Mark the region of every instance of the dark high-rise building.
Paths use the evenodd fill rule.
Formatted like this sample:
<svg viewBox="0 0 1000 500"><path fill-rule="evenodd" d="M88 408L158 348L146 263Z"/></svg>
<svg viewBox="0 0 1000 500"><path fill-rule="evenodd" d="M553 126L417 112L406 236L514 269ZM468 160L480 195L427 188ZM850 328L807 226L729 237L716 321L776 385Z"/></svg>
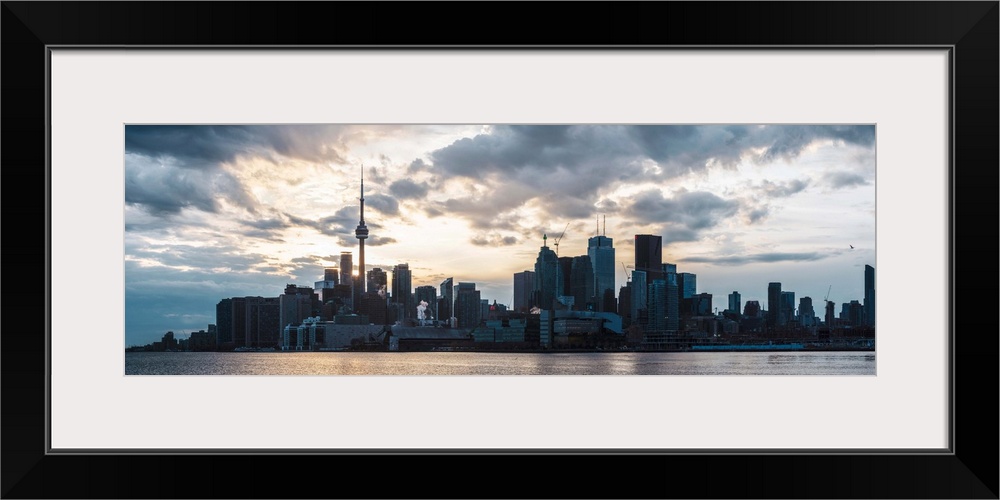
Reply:
<svg viewBox="0 0 1000 500"><path fill-rule="evenodd" d="M459 328L473 328L478 326L482 317L482 300L480 296L480 291L475 289L475 283L470 283L460 282L456 288L455 293L455 314Z"/></svg>
<svg viewBox="0 0 1000 500"><path fill-rule="evenodd" d="M416 318L416 305L414 302L412 294L412 276L407 264L398 264L393 268L392 291L391 300L401 306L403 313L403 317L398 319L412 319Z"/></svg>
<svg viewBox="0 0 1000 500"><path fill-rule="evenodd" d="M662 237L658 235L639 234L635 236L634 244L635 248L635 266L636 270L645 271L649 280L663 279L662 272Z"/></svg>
<svg viewBox="0 0 1000 500"><path fill-rule="evenodd" d="M422 319L437 319L437 309L438 305L437 303L436 288L432 286L427 285L425 286L416 287L415 292L415 309L420 312L421 302L426 303L423 310L424 318ZM419 312L415 317L419 320Z"/></svg>
<svg viewBox="0 0 1000 500"><path fill-rule="evenodd" d="M286 325L299 325L305 319L314 315L314 313L318 313L318 299L315 294L313 289L308 287L299 287L293 284L287 284L283 294L278 297L280 309L279 316L279 329L283 330Z"/></svg>
<svg viewBox="0 0 1000 500"><path fill-rule="evenodd" d="M869 265L865 265L864 274L864 303L865 325L871 327L875 327L875 277L874 268Z"/></svg>
<svg viewBox="0 0 1000 500"><path fill-rule="evenodd" d="M359 241L359 276L364 277L365 275L365 252L364 243L369 235L369 231L365 223L364 216L363 176L363 167L362 169L362 173L360 193L360 217L359 224L355 231L356 237ZM365 284L363 278L360 283L362 288L360 292L364 293L366 291L364 287Z"/></svg>
<svg viewBox="0 0 1000 500"><path fill-rule="evenodd" d="M382 268L377 267L367 271L366 284L366 290L372 292L379 293L381 289L383 296L387 295L388 291L387 287L388 283L388 275Z"/></svg>
<svg viewBox="0 0 1000 500"><path fill-rule="evenodd" d="M280 305L278 297L245 297L246 309L244 340L243 346L261 348L278 347L281 338L280 315Z"/></svg>
<svg viewBox="0 0 1000 500"><path fill-rule="evenodd" d="M575 308L582 311L587 310L597 310L594 292L594 285L593 268L588 255L574 257L572 260L572 267L569 281L571 285L571 293L574 297Z"/></svg>
<svg viewBox="0 0 1000 500"><path fill-rule="evenodd" d="M605 290L611 290L612 295L610 299L614 300L615 276L615 250L613 246L613 239L602 235L589 238L588 243L588 255L593 269L594 281L594 296L597 297L598 311L608 311L605 299Z"/></svg>
<svg viewBox="0 0 1000 500"><path fill-rule="evenodd" d="M697 293L696 275L692 273L678 273L678 285L680 289L681 299L692 299Z"/></svg>
<svg viewBox="0 0 1000 500"><path fill-rule="evenodd" d="M739 313L741 309L741 294L737 291L733 291L728 297L728 311L732 312Z"/></svg>
<svg viewBox="0 0 1000 500"><path fill-rule="evenodd" d="M546 244L547 237L543 237L543 244L536 259L534 273L535 277L534 281L535 305L544 310L553 310L555 298L560 294L562 282L558 256Z"/></svg>
<svg viewBox="0 0 1000 500"><path fill-rule="evenodd" d="M713 306L712 304L713 298L712 294L704 293L696 294L691 298L692 308L692 314L696 316L707 316L713 314Z"/></svg>
<svg viewBox="0 0 1000 500"><path fill-rule="evenodd" d="M647 331L662 331L667 330L667 314L666 310L667 298L667 288L666 281L662 279L656 279L649 283L647 290L647 296L648 310Z"/></svg>
<svg viewBox="0 0 1000 500"><path fill-rule="evenodd" d="M216 323L218 335L217 338L218 344L228 343L233 341L233 300L229 298L225 298L220 300L216 307Z"/></svg>
<svg viewBox="0 0 1000 500"><path fill-rule="evenodd" d="M674 271L669 272L665 272L666 316L666 329L670 331L675 331L679 330L680 320L680 315L679 288L677 284L677 275L674 267Z"/></svg>
<svg viewBox="0 0 1000 500"><path fill-rule="evenodd" d="M860 327L865 325L864 320L864 307L858 300L852 300L848 306L848 320L853 327Z"/></svg>
<svg viewBox="0 0 1000 500"><path fill-rule="evenodd" d="M779 326L780 309L781 283L779 282L770 282L768 285L767 320L767 324L772 327Z"/></svg>
<svg viewBox="0 0 1000 500"><path fill-rule="evenodd" d="M340 284L353 286L353 271L352 252L341 252L340 259Z"/></svg>
<svg viewBox="0 0 1000 500"><path fill-rule="evenodd" d="M448 278L443 281L439 287L441 299L438 308L438 318L445 320L455 317L454 312L454 295L453 278Z"/></svg>
<svg viewBox="0 0 1000 500"><path fill-rule="evenodd" d="M676 264L668 263L662 263L662 269L666 284L666 294L667 298L666 307L666 315L667 317L666 328L671 331L679 331L681 313L681 294L680 290Z"/></svg>
<svg viewBox="0 0 1000 500"><path fill-rule="evenodd" d="M630 295L632 324L645 326L648 315L648 275L645 271L633 270L632 275Z"/></svg>
<svg viewBox="0 0 1000 500"><path fill-rule="evenodd" d="M631 284L620 287L618 301L618 310L623 319L623 327L628 327L631 323L631 298L630 294L631 288Z"/></svg>
<svg viewBox="0 0 1000 500"><path fill-rule="evenodd" d="M571 279L572 275L573 261L573 257L558 257L559 271L559 280L557 296L573 296Z"/></svg>
<svg viewBox="0 0 1000 500"><path fill-rule="evenodd" d="M782 291L780 295L780 314L779 323L785 325L795 319L795 296L794 292L788 291Z"/></svg>
<svg viewBox="0 0 1000 500"><path fill-rule="evenodd" d="M747 301L744 307L743 315L750 318L755 318L759 316L761 311L759 301L751 300L752 301Z"/></svg>
<svg viewBox="0 0 1000 500"><path fill-rule="evenodd" d="M800 321L803 326L815 326L816 322L815 311L814 311L811 297L800 297L799 304L799 315Z"/></svg>
<svg viewBox="0 0 1000 500"><path fill-rule="evenodd" d="M529 310L531 306L531 295L534 285L534 271L525 271L514 274L514 287L513 308L515 311L522 312Z"/></svg>
<svg viewBox="0 0 1000 500"><path fill-rule="evenodd" d="M321 305L326 303L334 299L334 289L337 284L339 284L340 276L339 269L332 267L324 268L324 276L322 281L315 281L314 288L319 297L319 301Z"/></svg>

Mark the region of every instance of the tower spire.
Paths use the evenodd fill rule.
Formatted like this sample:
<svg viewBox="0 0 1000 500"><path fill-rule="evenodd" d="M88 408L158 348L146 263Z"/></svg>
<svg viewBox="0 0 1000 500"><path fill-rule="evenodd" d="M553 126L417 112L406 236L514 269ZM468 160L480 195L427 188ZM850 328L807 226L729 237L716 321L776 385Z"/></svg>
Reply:
<svg viewBox="0 0 1000 500"><path fill-rule="evenodd" d="M360 220L355 232L356 237L359 241L359 273L361 292L364 293L366 284L365 267L364 240L368 237L369 231L365 223L364 216L363 176L363 165L362 163L361 174L360 203Z"/></svg>

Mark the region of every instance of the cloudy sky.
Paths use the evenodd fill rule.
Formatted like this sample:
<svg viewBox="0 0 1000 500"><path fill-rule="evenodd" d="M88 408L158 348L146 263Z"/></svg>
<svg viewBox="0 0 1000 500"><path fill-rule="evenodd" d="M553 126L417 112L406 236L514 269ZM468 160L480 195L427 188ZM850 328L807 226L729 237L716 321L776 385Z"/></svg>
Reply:
<svg viewBox="0 0 1000 500"><path fill-rule="evenodd" d="M323 267L339 264L340 251L358 251L353 231L358 222L360 178L364 170L366 219L371 234L366 243L366 269L409 263L414 286L439 285L445 278L474 282L489 302L512 303L513 273L532 269L545 233L551 243L568 226L558 248L561 256L586 255L587 239L600 229L615 241L618 287L627 282L623 265L632 265L634 234L662 234L664 261L678 264L678 272L697 273L698 292L713 293L713 305L725 310L728 294L735 290L767 307L767 283L776 280L799 297L810 296L818 313L829 288L831 300L840 303L863 298L863 266L875 264L875 127L774 125L471 125L377 125L125 126L125 321L127 345L148 344L170 329L182 337L215 322L215 304L222 298L236 296L278 296L288 283L310 286L322 277Z"/></svg>

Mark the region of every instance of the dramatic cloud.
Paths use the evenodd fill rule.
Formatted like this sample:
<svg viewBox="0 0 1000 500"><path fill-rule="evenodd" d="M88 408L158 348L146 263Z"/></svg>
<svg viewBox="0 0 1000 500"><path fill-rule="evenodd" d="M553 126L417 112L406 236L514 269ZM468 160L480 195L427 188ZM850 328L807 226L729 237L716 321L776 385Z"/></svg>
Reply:
<svg viewBox="0 0 1000 500"><path fill-rule="evenodd" d="M731 200L726 200L714 194L706 192L678 192L671 198L666 198L660 190L655 189L642 192L635 196L626 209L626 214L645 223L665 223L669 226L678 226L695 231L714 227L722 218L732 216L739 208L739 203Z"/></svg>
<svg viewBox="0 0 1000 500"><path fill-rule="evenodd" d="M193 208L207 212L217 212L220 208L220 201L224 200L252 211L260 205L253 195L230 174L221 170L195 171L183 168L168 160L162 162L126 153L125 170L125 204L144 207L151 215L162 216L176 215L184 208Z"/></svg>
<svg viewBox="0 0 1000 500"><path fill-rule="evenodd" d="M504 236L497 234L485 234L481 235L478 235L470 239L470 242L478 246L489 246L493 247L498 246L511 246L518 243L518 239L513 236Z"/></svg>
<svg viewBox="0 0 1000 500"><path fill-rule="evenodd" d="M338 151L344 147L340 137L345 131L345 127L333 125L179 125L175 126L127 125L125 129L125 152L156 158L175 158L182 167L199 169L216 167L220 163L230 162L240 156L258 155L263 156L279 155L308 161L346 163Z"/></svg>
<svg viewBox="0 0 1000 500"><path fill-rule="evenodd" d="M827 172L823 178L825 185L833 189L839 189L848 188L870 184L864 177L855 173L845 172Z"/></svg>
<svg viewBox="0 0 1000 500"><path fill-rule="evenodd" d="M680 259L681 261L691 263L704 263L722 265L739 265L751 263L766 263L812 261L818 260L829 257L836 253L803 252L805 253L784 253L772 252L753 255L717 256L693 256Z"/></svg>
<svg viewBox="0 0 1000 500"><path fill-rule="evenodd" d="M776 198L787 197L801 192L807 188L809 184L809 179L797 179L787 182L773 182L765 180L758 189L766 196L772 198Z"/></svg>
<svg viewBox="0 0 1000 500"><path fill-rule="evenodd" d="M392 183L389 188L391 193L397 198L403 199L418 198L423 198L427 193L429 189L428 185L425 183L417 183L407 178L404 178Z"/></svg>

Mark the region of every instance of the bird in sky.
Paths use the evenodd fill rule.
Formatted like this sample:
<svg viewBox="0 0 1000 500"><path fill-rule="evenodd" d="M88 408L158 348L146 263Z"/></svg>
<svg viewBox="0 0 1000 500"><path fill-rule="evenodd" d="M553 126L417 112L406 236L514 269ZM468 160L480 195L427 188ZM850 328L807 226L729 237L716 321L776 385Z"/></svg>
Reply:
<svg viewBox="0 0 1000 500"><path fill-rule="evenodd" d="M854 249L853 245L849 245L851 249Z"/></svg>

